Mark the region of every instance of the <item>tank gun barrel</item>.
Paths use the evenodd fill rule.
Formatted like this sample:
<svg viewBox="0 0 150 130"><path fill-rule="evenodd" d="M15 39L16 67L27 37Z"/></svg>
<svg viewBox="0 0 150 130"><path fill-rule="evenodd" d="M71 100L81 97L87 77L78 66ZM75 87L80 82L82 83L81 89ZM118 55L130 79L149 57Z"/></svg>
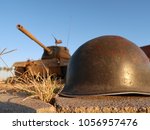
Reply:
<svg viewBox="0 0 150 130"><path fill-rule="evenodd" d="M51 50L44 45L37 39L28 31L21 25L19 23L17 26L18 30L20 30L22 32L32 40L34 41L47 51L48 53L52 53Z"/></svg>

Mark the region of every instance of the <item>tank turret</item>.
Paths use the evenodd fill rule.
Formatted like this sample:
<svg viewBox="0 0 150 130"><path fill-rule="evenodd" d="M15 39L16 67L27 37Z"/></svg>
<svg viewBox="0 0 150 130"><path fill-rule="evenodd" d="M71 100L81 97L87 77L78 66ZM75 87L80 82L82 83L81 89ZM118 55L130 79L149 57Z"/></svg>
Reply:
<svg viewBox="0 0 150 130"><path fill-rule="evenodd" d="M65 59L69 59L70 57L69 51L66 47L58 46L49 46L47 47L36 38L28 31L21 25L19 23L17 26L18 29L31 39L39 45L44 49L44 52L41 59L49 59L56 58L61 59L59 58ZM55 43L56 45L61 43L62 41L60 43L60 40L57 40L54 36L55 40Z"/></svg>

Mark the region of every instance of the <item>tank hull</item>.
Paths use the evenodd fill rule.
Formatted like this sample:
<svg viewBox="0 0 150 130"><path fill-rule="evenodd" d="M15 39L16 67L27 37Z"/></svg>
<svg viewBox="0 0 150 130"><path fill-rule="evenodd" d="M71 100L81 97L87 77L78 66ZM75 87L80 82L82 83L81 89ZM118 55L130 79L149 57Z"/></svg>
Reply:
<svg viewBox="0 0 150 130"><path fill-rule="evenodd" d="M57 76L63 78L65 78L67 66L68 64L68 60L62 59L59 60L55 59L47 59L43 60L39 60L27 61L18 62L14 63L13 67L15 68L15 74L17 77L21 77L25 74L32 74L30 75L35 76L39 75L43 77L47 77L46 76L55 74Z"/></svg>

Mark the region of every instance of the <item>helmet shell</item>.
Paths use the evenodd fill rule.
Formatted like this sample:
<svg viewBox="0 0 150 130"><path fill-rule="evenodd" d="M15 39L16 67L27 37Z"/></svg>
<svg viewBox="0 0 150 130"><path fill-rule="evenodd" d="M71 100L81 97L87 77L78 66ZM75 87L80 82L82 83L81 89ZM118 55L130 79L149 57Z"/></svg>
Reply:
<svg viewBox="0 0 150 130"><path fill-rule="evenodd" d="M118 36L102 36L91 40L80 46L75 52L71 58L67 69L67 73L66 82L65 86L60 95L73 97L77 96L100 95L107 95L128 94L132 93L139 94L150 94L150 63L148 58L142 50L132 42L122 37Z"/></svg>

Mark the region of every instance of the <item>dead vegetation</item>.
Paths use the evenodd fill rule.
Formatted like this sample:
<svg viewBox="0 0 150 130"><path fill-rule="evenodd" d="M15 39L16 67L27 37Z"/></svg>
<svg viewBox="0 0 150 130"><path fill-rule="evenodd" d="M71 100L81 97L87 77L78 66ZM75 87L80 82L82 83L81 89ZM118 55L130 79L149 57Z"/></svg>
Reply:
<svg viewBox="0 0 150 130"><path fill-rule="evenodd" d="M51 100L55 98L62 89L64 85L60 79L53 78L53 75L48 75L45 77L43 77L39 75L33 77L32 75L28 75L28 76L23 78L19 77L13 77L8 79L10 80L4 83L6 84L3 84L3 87L0 87L1 91L3 90L5 93L5 91L13 94L22 94L20 95L25 96L24 100L28 99L29 98L36 98L41 100L45 102L51 102Z"/></svg>

